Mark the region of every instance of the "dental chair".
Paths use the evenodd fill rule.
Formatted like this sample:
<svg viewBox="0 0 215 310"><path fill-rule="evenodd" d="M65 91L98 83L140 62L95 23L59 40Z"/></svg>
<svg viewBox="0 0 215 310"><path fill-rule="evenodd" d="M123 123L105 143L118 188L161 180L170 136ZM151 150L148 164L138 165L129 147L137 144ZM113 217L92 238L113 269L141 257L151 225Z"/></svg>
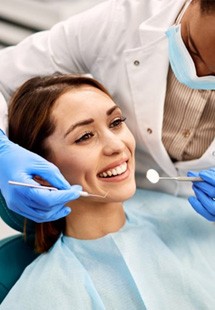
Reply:
<svg viewBox="0 0 215 310"><path fill-rule="evenodd" d="M0 240L0 304L8 293L12 287L17 281L24 270L38 255L34 252L33 248L34 240L34 222L30 221L27 222L27 228L26 226L28 237L25 241L23 234L24 218L15 213L7 208L6 203L3 197L0 192L0 216L7 225L16 230L17 230L17 234L13 236L5 238Z"/></svg>

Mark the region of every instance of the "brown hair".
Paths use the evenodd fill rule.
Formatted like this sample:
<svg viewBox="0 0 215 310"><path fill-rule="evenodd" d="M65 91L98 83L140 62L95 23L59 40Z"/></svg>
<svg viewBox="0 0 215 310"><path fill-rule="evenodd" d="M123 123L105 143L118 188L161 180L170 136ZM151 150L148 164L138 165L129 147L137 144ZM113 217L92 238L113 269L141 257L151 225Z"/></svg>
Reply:
<svg viewBox="0 0 215 310"><path fill-rule="evenodd" d="M99 89L111 97L105 88L97 81L89 77L77 75L63 75L57 74L49 76L38 77L33 78L24 83L14 94L9 105L9 136L10 140L29 150L34 152L45 158L47 158L51 151L45 145L45 139L53 133L55 129L55 125L50 116L54 104L59 97L66 92L75 89L79 89L85 85L89 85ZM50 249L50 248L56 241L64 230L65 226L65 218L54 221L45 223L36 224L35 243L36 252L41 253Z"/></svg>

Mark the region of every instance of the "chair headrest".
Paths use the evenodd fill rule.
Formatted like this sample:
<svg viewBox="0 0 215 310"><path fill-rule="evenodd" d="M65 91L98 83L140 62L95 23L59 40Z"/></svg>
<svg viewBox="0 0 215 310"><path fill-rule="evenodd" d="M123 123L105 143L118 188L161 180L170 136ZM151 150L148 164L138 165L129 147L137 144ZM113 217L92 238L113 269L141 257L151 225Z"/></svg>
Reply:
<svg viewBox="0 0 215 310"><path fill-rule="evenodd" d="M0 191L0 216L5 223L12 228L18 231L23 232L24 226L25 218L12 211L8 209L6 202ZM34 234L35 230L35 222L31 221L32 220L27 220L27 225L26 229L28 234Z"/></svg>

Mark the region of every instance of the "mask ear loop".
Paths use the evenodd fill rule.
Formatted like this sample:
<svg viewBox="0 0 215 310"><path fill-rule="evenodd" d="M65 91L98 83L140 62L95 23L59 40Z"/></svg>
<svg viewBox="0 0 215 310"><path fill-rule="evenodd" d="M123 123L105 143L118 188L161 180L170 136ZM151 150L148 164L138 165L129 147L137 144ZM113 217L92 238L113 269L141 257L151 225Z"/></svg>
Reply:
<svg viewBox="0 0 215 310"><path fill-rule="evenodd" d="M186 10L192 1L193 0L187 0L180 12L177 17L175 23L175 25L178 25L180 23L183 16Z"/></svg>

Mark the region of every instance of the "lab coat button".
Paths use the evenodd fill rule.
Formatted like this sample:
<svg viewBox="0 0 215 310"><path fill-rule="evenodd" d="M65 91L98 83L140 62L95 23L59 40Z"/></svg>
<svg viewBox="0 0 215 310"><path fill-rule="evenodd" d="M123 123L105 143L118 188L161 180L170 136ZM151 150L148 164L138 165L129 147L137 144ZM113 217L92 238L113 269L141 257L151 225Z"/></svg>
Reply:
<svg viewBox="0 0 215 310"><path fill-rule="evenodd" d="M147 132L148 134L152 134L152 129L151 128L147 128Z"/></svg>
<svg viewBox="0 0 215 310"><path fill-rule="evenodd" d="M185 138L188 138L189 137L191 133L190 130L186 129L188 130L184 130L182 133Z"/></svg>
<svg viewBox="0 0 215 310"><path fill-rule="evenodd" d="M135 66L139 66L140 62L139 60L135 60L134 63Z"/></svg>
<svg viewBox="0 0 215 310"><path fill-rule="evenodd" d="M205 93L206 91L207 90L200 89L197 91L201 94Z"/></svg>
<svg viewBox="0 0 215 310"><path fill-rule="evenodd" d="M211 155L215 157L215 151L213 151L212 153L213 154Z"/></svg>

